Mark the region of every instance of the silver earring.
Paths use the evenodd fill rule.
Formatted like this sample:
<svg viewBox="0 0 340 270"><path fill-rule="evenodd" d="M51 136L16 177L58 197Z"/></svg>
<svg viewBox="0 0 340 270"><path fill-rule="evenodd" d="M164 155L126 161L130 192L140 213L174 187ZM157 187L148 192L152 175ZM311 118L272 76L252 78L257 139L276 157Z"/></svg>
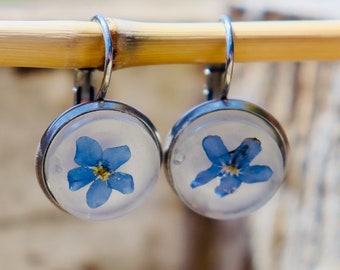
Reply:
<svg viewBox="0 0 340 270"><path fill-rule="evenodd" d="M265 110L252 103L227 98L233 71L234 55L232 26L229 17L223 15L221 19L225 27L226 33L226 66L214 65L206 68L208 101L195 107L188 112L174 125L167 138L165 148L165 162L166 172L170 183L182 201L191 209L204 216L217 219L225 219L241 217L250 214L268 201L278 189L284 178L288 149L288 141L284 131L276 119ZM218 88L221 95L219 99L212 99Z"/></svg>
<svg viewBox="0 0 340 270"><path fill-rule="evenodd" d="M97 22L102 29L105 43L105 52L104 75L101 86L97 94L91 84L91 70L77 70L75 80L75 99L77 104L56 118L47 129L41 139L36 158L36 171L38 180L44 192L51 201L60 208L77 217L88 220L102 220L115 218L125 214L134 209L150 191L158 177L162 160L162 152L157 131L148 118L136 109L126 104L117 101L105 100L110 81L114 54L112 44L111 36L107 22L101 15L96 15L92 20Z"/></svg>

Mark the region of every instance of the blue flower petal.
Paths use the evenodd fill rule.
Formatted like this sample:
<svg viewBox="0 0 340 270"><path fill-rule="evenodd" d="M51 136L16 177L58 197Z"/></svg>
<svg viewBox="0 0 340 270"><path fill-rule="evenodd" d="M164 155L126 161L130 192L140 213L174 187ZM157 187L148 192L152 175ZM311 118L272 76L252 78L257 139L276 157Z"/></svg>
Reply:
<svg viewBox="0 0 340 270"><path fill-rule="evenodd" d="M223 197L229 194L231 194L235 192L239 187L241 185L241 181L235 177L231 176L226 176L221 178L221 182L220 185L215 188L215 192L219 197Z"/></svg>
<svg viewBox="0 0 340 270"><path fill-rule="evenodd" d="M102 164L105 168L111 172L115 171L118 168L123 164L129 160L131 156L131 153L129 148L127 145L123 145L125 146L122 146L111 148L106 149L103 153Z"/></svg>
<svg viewBox="0 0 340 270"><path fill-rule="evenodd" d="M266 166L255 165L257 166L252 166L248 167L244 170L241 171L239 175L239 179L243 182L251 184L252 183L263 182L268 181L273 174L273 172L270 167Z"/></svg>
<svg viewBox="0 0 340 270"><path fill-rule="evenodd" d="M129 174L118 172L116 172L109 177L108 181L108 185L109 187L118 191L124 194L128 194L133 192L134 190L134 186L133 177Z"/></svg>
<svg viewBox="0 0 340 270"><path fill-rule="evenodd" d="M212 163L218 165L228 164L228 163L230 159L230 155L228 150L223 143L222 139L218 136L208 136L203 139L202 144L203 148L205 151L207 156Z"/></svg>
<svg viewBox="0 0 340 270"><path fill-rule="evenodd" d="M251 161L255 158L261 150L261 144L259 140L255 138L246 138L235 150L232 154L231 161L231 165L238 168L247 167Z"/></svg>
<svg viewBox="0 0 340 270"><path fill-rule="evenodd" d="M206 170L200 172L196 177L191 183L191 188L195 188L199 186L203 185L209 182L218 176L221 170L221 167L214 165L211 166L211 167Z"/></svg>
<svg viewBox="0 0 340 270"><path fill-rule="evenodd" d="M90 208L97 208L103 205L109 198L113 190L109 188L107 183L108 182L97 179L92 184L87 192L86 197L87 203Z"/></svg>
<svg viewBox="0 0 340 270"><path fill-rule="evenodd" d="M102 155L102 151L101 147L97 141L88 137L84 136L79 138L78 138L76 142L76 151L74 160L78 165L86 167L97 166L100 161L101 161Z"/></svg>
<svg viewBox="0 0 340 270"><path fill-rule="evenodd" d="M91 182L95 180L95 176L92 169L82 167L78 167L69 171L67 175L68 180L69 184L69 188L71 191L75 191L87 185Z"/></svg>

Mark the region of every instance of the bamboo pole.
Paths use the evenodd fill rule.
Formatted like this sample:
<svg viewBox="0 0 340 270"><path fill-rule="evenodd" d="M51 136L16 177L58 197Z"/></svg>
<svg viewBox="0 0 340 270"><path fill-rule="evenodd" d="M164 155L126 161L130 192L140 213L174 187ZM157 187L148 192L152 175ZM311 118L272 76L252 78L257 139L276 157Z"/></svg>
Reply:
<svg viewBox="0 0 340 270"><path fill-rule="evenodd" d="M55 68L75 68L98 67L103 65L104 49L102 33L99 26L96 22L84 21L0 21L0 66ZM116 53L114 69L143 65L182 63L223 63L225 59L225 34L223 24L218 22L208 23L156 23L136 22L109 18L108 21ZM240 62L267 61L339 60L340 60L340 20L316 20L314 21L275 21L233 22L233 26L235 49L235 61Z"/></svg>

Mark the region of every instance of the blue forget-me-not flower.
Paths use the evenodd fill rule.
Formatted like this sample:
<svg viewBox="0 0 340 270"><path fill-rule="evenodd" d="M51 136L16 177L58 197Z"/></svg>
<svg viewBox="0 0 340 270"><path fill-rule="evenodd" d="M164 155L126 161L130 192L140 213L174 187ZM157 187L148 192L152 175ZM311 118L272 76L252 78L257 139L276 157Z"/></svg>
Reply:
<svg viewBox="0 0 340 270"><path fill-rule="evenodd" d="M261 144L259 140L255 138L245 138L242 142L235 150L229 152L222 140L219 136L215 136L209 135L203 139L202 144L204 150L208 158L212 163L211 167L197 174L196 178L191 183L191 188L196 188L205 184L216 178L220 179L220 184L215 188L215 192L219 197L223 197L236 191L242 183L252 184L255 183L268 181L274 173L269 166L259 165L255 165L251 166L250 163L261 151Z"/></svg>
<svg viewBox="0 0 340 270"><path fill-rule="evenodd" d="M84 136L77 139L76 144L76 150L74 160L79 166L69 171L67 176L69 184L69 189L72 191L76 191L86 186L91 183L91 184L86 194L86 199L87 205L91 208L97 208L103 205L110 197L113 189L124 194L128 194L134 192L134 184L133 177L129 174L117 171L118 168L129 160L131 156L130 148L126 145L110 148L108 148L103 151L99 143L95 140L89 137Z"/></svg>

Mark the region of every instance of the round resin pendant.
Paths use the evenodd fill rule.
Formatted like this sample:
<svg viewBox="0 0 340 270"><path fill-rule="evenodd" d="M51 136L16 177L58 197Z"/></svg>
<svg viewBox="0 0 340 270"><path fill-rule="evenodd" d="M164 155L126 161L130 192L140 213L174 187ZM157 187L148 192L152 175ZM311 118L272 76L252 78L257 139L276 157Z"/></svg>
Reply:
<svg viewBox="0 0 340 270"><path fill-rule="evenodd" d="M249 214L263 205L274 195L284 178L288 147L288 143L285 133L279 124L268 112L253 104L243 101L226 99L209 101L199 105L187 113L175 124L166 141L165 154L165 161L166 171L170 182L176 192L186 205L196 212L204 216L217 219L224 219L240 217Z"/></svg>
<svg viewBox="0 0 340 270"><path fill-rule="evenodd" d="M39 182L45 193L52 202L62 209L77 217L88 220L99 220L112 219L125 214L132 210L144 199L156 182L160 169L162 154L157 132L151 122L139 111L123 103L105 100L81 104L73 107L58 117L48 128L42 138L38 150L36 164L36 171Z"/></svg>

